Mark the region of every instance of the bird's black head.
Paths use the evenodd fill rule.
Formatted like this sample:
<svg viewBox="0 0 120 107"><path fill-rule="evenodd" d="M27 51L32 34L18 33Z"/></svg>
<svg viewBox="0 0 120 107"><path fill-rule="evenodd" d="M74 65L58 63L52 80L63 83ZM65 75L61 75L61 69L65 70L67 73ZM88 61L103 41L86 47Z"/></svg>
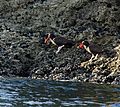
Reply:
<svg viewBox="0 0 120 107"><path fill-rule="evenodd" d="M87 48L89 46L89 42L87 41L82 41L83 45L85 45Z"/></svg>
<svg viewBox="0 0 120 107"><path fill-rule="evenodd" d="M52 33L48 33L44 35L44 38L48 39L46 38L51 38L51 39L55 38L55 35Z"/></svg>
<svg viewBox="0 0 120 107"><path fill-rule="evenodd" d="M55 34L54 33L50 33L50 38L53 39L55 38ZM48 35L49 35L49 34L48 33Z"/></svg>

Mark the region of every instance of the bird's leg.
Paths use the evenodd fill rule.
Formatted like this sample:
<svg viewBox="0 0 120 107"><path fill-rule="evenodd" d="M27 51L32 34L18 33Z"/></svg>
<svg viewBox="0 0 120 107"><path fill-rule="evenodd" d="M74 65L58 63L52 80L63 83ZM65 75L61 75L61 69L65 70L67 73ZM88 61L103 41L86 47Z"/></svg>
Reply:
<svg viewBox="0 0 120 107"><path fill-rule="evenodd" d="M60 51L64 46L64 45L60 46L59 46L57 51L56 52L57 55Z"/></svg>
<svg viewBox="0 0 120 107"><path fill-rule="evenodd" d="M93 58L95 57L93 53L89 61L92 62Z"/></svg>
<svg viewBox="0 0 120 107"><path fill-rule="evenodd" d="M98 55L97 53L94 59L95 61L97 59Z"/></svg>

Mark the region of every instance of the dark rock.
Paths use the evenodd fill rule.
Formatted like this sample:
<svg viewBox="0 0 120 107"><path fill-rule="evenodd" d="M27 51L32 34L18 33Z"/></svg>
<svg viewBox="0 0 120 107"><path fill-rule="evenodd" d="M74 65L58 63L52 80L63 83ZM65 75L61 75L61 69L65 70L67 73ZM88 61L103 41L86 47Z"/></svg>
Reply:
<svg viewBox="0 0 120 107"><path fill-rule="evenodd" d="M118 78L117 76L111 84L116 84L120 85L120 76L118 76Z"/></svg>
<svg viewBox="0 0 120 107"><path fill-rule="evenodd" d="M0 36L0 75L15 76L29 77L33 78L55 80L69 80L89 82L108 83L119 84L119 79L117 75L113 76L108 75L113 71L109 68L113 65L111 63L117 55L114 49L120 43L116 41L118 41L120 36L120 17L119 0L81 0L36 0L10 0L4 1L0 1ZM93 61L92 63L88 62L85 66L81 67L81 62L87 61L91 57L88 53L83 50L77 49L75 46L71 48L65 48L61 50L59 54L55 54L57 47L50 45L44 45L44 34L51 32L59 36L59 35L72 40L77 41L85 38L91 40L96 43L103 46L112 52L107 51L105 59L98 59L97 61ZM86 31L86 35L82 34ZM108 67L110 63L112 65Z"/></svg>

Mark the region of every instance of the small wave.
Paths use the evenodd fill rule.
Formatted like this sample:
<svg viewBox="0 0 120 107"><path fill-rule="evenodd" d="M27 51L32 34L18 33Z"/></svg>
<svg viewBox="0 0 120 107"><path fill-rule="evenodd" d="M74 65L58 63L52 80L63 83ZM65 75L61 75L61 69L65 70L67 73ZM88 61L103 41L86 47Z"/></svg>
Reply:
<svg viewBox="0 0 120 107"><path fill-rule="evenodd" d="M27 101L23 102L23 103L31 105L51 105L56 104L54 102L50 101L41 102L35 101Z"/></svg>

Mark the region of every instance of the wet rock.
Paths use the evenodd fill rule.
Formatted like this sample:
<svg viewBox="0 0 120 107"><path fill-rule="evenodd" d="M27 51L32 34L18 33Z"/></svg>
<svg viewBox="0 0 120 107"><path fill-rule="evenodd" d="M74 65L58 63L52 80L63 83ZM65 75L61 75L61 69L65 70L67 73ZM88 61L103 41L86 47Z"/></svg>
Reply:
<svg viewBox="0 0 120 107"><path fill-rule="evenodd" d="M120 76L118 76L118 78L117 76L111 84L116 84L120 85Z"/></svg>

